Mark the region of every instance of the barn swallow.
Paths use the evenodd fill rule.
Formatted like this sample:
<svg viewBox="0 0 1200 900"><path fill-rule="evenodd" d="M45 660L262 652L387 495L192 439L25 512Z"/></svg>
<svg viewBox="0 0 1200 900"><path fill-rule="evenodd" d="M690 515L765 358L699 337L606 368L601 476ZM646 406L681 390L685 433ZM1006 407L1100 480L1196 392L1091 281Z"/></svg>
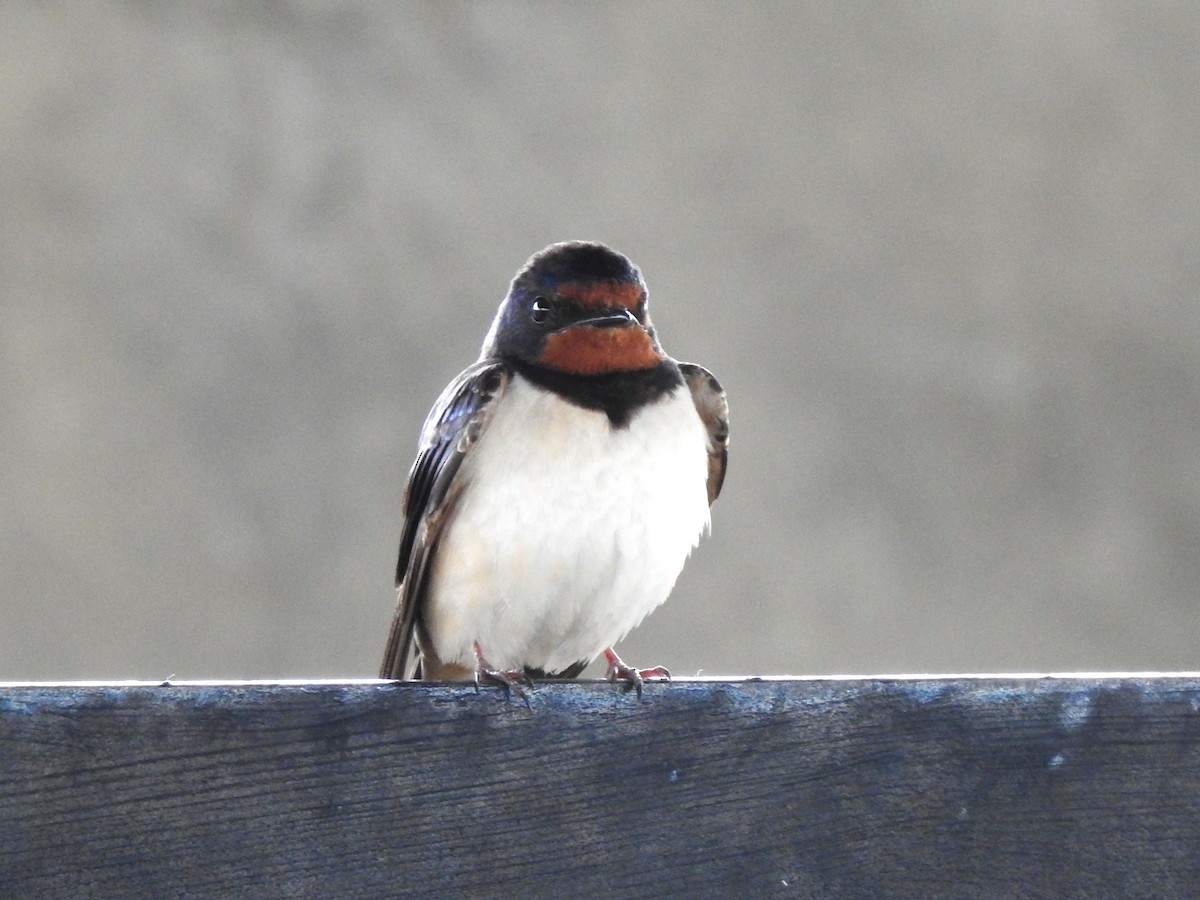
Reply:
<svg viewBox="0 0 1200 900"><path fill-rule="evenodd" d="M662 667L640 670L625 664L611 648L668 597L688 556L710 524L710 506L721 490L727 462L728 416L724 390L707 369L665 355L649 316L642 272L625 257L599 242L555 243L531 257L514 278L487 334L480 358L447 385L425 421L403 500L404 519L396 576L399 597L380 675L387 678L470 681L495 683L529 702L522 686L542 677L575 677L602 652L607 659L609 678L641 693L643 679L670 676Z"/></svg>

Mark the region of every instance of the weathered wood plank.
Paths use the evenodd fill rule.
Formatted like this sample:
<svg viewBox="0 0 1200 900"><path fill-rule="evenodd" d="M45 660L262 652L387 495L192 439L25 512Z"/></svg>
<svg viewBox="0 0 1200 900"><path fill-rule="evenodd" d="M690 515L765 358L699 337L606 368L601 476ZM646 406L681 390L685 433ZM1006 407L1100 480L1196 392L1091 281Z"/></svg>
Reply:
<svg viewBox="0 0 1200 900"><path fill-rule="evenodd" d="M416 685L0 687L0 896L314 895L348 897L465 892L477 896L661 895L666 896L1194 896L1200 887L1200 675L1161 678L689 681L649 686L643 704L600 683L542 685L529 711L467 686Z"/></svg>

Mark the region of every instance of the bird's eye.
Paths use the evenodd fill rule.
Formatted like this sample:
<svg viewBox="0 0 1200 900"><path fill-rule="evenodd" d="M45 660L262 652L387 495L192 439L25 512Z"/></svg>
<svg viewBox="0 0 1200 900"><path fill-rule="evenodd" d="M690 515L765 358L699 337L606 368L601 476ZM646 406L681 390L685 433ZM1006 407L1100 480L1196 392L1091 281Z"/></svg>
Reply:
<svg viewBox="0 0 1200 900"><path fill-rule="evenodd" d="M537 324L544 324L550 316L551 309L551 305L544 296L538 296L534 298L530 313L532 321Z"/></svg>

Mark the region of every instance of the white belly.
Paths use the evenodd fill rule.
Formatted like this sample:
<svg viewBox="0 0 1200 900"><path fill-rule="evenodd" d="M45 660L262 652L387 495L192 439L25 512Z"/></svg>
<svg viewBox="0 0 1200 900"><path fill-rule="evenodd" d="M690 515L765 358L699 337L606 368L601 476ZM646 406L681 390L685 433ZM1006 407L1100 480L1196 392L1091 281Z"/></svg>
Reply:
<svg viewBox="0 0 1200 900"><path fill-rule="evenodd" d="M605 413L579 408L517 376L506 392L490 424L458 474L469 482L436 557L424 619L435 650L441 660L475 668L471 642L478 641L490 664L502 669L530 666L554 672L595 656L622 638L668 596L687 557L708 525L706 433L686 386L637 412L627 428L613 429Z"/></svg>

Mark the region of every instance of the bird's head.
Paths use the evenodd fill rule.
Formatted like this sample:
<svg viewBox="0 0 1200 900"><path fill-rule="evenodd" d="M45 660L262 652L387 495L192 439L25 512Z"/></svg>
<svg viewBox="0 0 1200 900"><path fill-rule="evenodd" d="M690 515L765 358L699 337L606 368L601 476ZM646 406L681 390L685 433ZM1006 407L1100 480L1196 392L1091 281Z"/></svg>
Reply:
<svg viewBox="0 0 1200 900"><path fill-rule="evenodd" d="M484 355L508 358L573 375L596 375L645 369L658 365L665 357L649 318L646 287L639 270L624 256L599 243L576 241L554 244L532 256L514 278L484 343Z"/></svg>

